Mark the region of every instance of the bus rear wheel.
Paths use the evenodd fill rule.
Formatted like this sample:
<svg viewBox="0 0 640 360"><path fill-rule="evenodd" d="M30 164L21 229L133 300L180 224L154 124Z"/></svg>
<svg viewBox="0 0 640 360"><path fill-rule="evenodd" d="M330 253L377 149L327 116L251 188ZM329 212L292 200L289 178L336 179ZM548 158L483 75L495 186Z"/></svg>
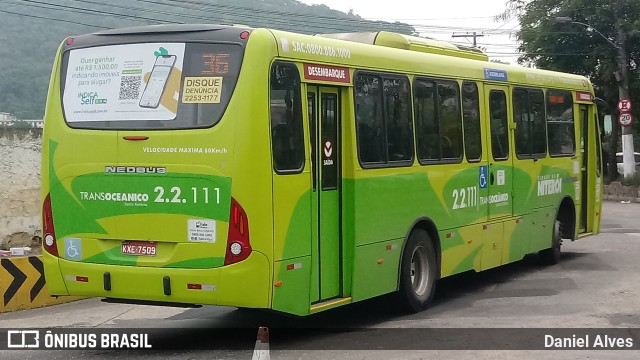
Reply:
<svg viewBox="0 0 640 360"><path fill-rule="evenodd" d="M434 246L427 232L422 229L414 229L410 235L403 253L402 260L400 284L400 294L404 307L411 312L418 312L427 308L430 304L434 296L437 270L437 261Z"/></svg>
<svg viewBox="0 0 640 360"><path fill-rule="evenodd" d="M541 260L544 264L553 265L560 263L561 253L562 240L561 233L561 223L557 219L554 223L552 238L552 246L551 248L540 251L539 254Z"/></svg>

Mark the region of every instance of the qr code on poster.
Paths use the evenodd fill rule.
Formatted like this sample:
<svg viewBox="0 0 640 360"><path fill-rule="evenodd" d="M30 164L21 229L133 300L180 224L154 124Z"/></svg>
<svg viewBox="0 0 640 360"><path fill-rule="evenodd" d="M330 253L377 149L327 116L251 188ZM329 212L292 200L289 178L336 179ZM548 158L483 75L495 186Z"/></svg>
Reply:
<svg viewBox="0 0 640 360"><path fill-rule="evenodd" d="M142 76L123 76L121 79L119 95L119 100L134 100L138 98L140 92L140 88L142 80Z"/></svg>

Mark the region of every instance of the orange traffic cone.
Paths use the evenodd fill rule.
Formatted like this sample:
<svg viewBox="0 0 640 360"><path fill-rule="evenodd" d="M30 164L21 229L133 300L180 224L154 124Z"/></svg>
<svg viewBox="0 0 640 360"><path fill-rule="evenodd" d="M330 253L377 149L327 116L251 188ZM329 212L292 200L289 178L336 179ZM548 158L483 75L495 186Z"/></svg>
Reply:
<svg viewBox="0 0 640 360"><path fill-rule="evenodd" d="M269 331L267 327L259 327L257 335L256 345L255 346L253 355L252 360L270 360L269 347Z"/></svg>

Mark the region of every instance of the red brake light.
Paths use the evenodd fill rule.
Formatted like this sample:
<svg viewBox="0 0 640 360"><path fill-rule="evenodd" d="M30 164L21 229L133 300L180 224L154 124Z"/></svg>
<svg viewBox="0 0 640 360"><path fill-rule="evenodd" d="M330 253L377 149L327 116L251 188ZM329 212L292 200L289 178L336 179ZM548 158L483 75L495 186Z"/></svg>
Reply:
<svg viewBox="0 0 640 360"><path fill-rule="evenodd" d="M227 265L239 262L248 258L252 250L250 243L249 232L249 226L247 214L237 201L232 198L231 201L231 220L229 226L226 255L224 264Z"/></svg>
<svg viewBox="0 0 640 360"><path fill-rule="evenodd" d="M250 33L248 31L244 31L240 34L240 38L243 40L245 40L249 37Z"/></svg>
<svg viewBox="0 0 640 360"><path fill-rule="evenodd" d="M46 251L55 256L59 256L57 247L54 227L54 223L52 213L50 193L45 198L43 205L42 213L43 227L43 245Z"/></svg>
<svg viewBox="0 0 640 360"><path fill-rule="evenodd" d="M67 37L66 44L67 46L71 46L74 42L74 38L73 37L69 37L68 39Z"/></svg>
<svg viewBox="0 0 640 360"><path fill-rule="evenodd" d="M236 226L238 225L239 221L238 207L234 207L232 204L233 220L233 225Z"/></svg>

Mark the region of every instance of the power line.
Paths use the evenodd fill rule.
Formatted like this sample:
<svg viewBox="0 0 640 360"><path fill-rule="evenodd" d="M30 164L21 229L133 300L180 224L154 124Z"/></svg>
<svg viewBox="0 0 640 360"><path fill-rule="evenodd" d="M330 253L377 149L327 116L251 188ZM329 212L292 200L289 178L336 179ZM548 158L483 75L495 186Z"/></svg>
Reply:
<svg viewBox="0 0 640 360"><path fill-rule="evenodd" d="M242 18L241 22L245 22L247 18L252 18L260 22L268 22L290 27L292 26L311 23L314 27L331 31L337 30L324 22L317 20L324 17L307 14L286 12L224 5L215 5L215 15L228 15L232 17ZM345 26L352 26L358 24L371 28L377 25L382 28L397 28L396 24L387 23L381 24L367 20L353 19L349 18L325 17L333 23L338 21ZM192 1L179 2L181 10L188 10L197 11L201 13L209 8L214 9L213 5ZM180 12L165 11L154 9L152 12L158 13L166 15L210 21L211 17ZM178 5L164 2L149 0L136 0L139 2L177 9ZM121 7L132 10L151 12L147 7L143 8L127 6L129 7ZM91 1L72 0L78 2L95 4L101 6L107 6L107 5ZM295 22L288 20L290 14L301 22ZM193 5L207 5L203 7L194 8ZM274 14L274 16L268 16L264 14L269 12ZM152 18L153 20L162 22L166 20ZM238 9L245 9L241 14ZM101 12L103 11L94 9L93 11ZM185 4L193 6L185 6Z"/></svg>
<svg viewBox="0 0 640 360"><path fill-rule="evenodd" d="M96 9L73 7L56 4L50 4L32 0L20 0L24 3L18 5L25 6L30 6L43 9L79 13L97 16L109 15L114 17L130 19L139 21L146 20L156 23L168 22L177 23L174 21L168 21L163 19L148 17L134 16ZM253 16L256 20L265 22L268 18L272 22L278 23L284 26L292 26L297 25L292 22L276 18L274 22L274 17ZM154 12L172 16L187 17L204 20L212 20L208 17L202 16L196 16L189 14L161 11L154 11ZM314 27L331 31L335 31L336 27L329 27L324 23L316 23ZM376 25L373 22L356 20L364 25L366 25L370 28ZM175 7L175 5L160 3L156 1L146 1L150 3L154 3L165 6ZM123 7L128 9L149 12L149 10L143 8ZM227 12L226 14L233 16L241 16L233 12ZM105 6L104 4L88 1L90 3ZM306 19L303 23L310 23ZM349 25L353 25L353 21L347 20L351 22ZM394 24L385 24L391 26Z"/></svg>
<svg viewBox="0 0 640 360"><path fill-rule="evenodd" d="M370 20L365 20L311 15L307 14L269 10L261 10L254 8L224 5L213 5L194 0L188 1L166 0L167 2L148 0L134 0L141 3L153 4L176 9L180 3L180 9L185 9L185 4L199 6L200 8L186 7L187 10L199 11L216 8L218 14L248 18L249 17L262 22L266 21L284 26L292 26L297 25L286 16L298 17L292 19L303 21L304 24L312 24L317 28L332 31L339 30L335 26L331 26L324 22L317 22L321 19L328 19L333 23L338 22L346 26L356 24L364 25L368 28L377 26L382 29L395 25L390 23L376 23ZM20 0L28 6L38 6L46 9L57 8L75 12L80 12L93 15L107 15L139 21L144 20L156 23L181 23L175 21L147 16L135 16L103 10L82 8L73 6L54 4L33 0ZM211 20L209 17L163 10L125 6L124 9L157 13L164 15L203 20ZM473 28L431 25L416 25L406 24L421 32L437 33L441 32L448 33L452 30L459 31L465 31ZM489 32L495 34L511 34L515 31L498 31L494 28L482 30L485 35ZM107 5L92 1L72 0L77 2L88 3L100 6L107 6ZM254 13L259 10L263 14L273 14L273 16L258 15ZM241 14L237 10L247 10ZM568 33L578 33L576 32L564 32ZM250 15L245 12L249 11Z"/></svg>
<svg viewBox="0 0 640 360"><path fill-rule="evenodd" d="M274 22L290 26L295 25L291 20L299 20L304 22L301 24L312 24L317 27L324 28L328 30L336 30L336 27L328 27L326 22L336 23L346 26L351 26L358 24L370 27L377 25L383 28L397 28L397 24L387 22L379 23L379 21L357 18L351 18L346 14L342 17L332 16L316 15L305 13L278 10L260 9L253 7L246 7L222 4L213 4L199 1L189 0L177 1L179 0L165 0L166 2L154 0L133 0L137 2L153 4L164 6L172 6L196 11L215 10L215 14L221 14L235 16L245 19L249 17L273 23ZM405 25L414 28L409 23ZM344 14L336 10L333 11ZM192 6L198 6L196 9ZM175 5L167 4L174 3Z"/></svg>
<svg viewBox="0 0 640 360"><path fill-rule="evenodd" d="M179 23L181 22L172 21L158 18L135 16L96 9L88 9L55 4L50 4L32 0L20 0L31 4L19 4L23 6L30 6L43 9L69 12L73 12L97 16L102 16L106 15L113 16L117 18L121 18L134 20L141 22L140 20L148 20L142 24L148 24L150 22L155 24L160 23ZM188 14L160 11L154 11L154 12L172 16L188 17L196 19L206 20L210 20L210 18L202 16L196 16ZM149 12L148 9L127 7L122 7L128 9ZM105 6L104 4L88 1L90 3ZM285 25L294 25L291 23L284 22ZM329 30L333 28L325 28Z"/></svg>
<svg viewBox="0 0 640 360"><path fill-rule="evenodd" d="M246 12L240 15L237 11L241 9L253 12L251 16L255 21L266 22L266 21L288 27L297 25L286 15L297 16L294 20L298 20L306 24L312 23L315 28L331 31L341 30L324 22L318 23L319 19L328 19L340 21L342 25L360 24L369 28L377 26L381 28L394 25L389 23L381 24L366 20L321 16L315 16L307 14L269 10L260 10L260 14L273 14L278 16L266 16L254 14L258 9L245 7L221 5L215 5L218 14L247 17ZM33 6L49 10L67 11L99 16L107 15L119 18L157 23L177 23L174 21L148 16L141 16L129 15L111 11L73 6L47 3L42 1L30 0L21 0L23 6ZM133 0L139 3L153 4L172 9L177 9L180 3L183 10L200 11L215 8L212 4L191 0L178 1L174 0L169 0L165 2L150 0ZM181 12L126 6L120 8L131 10L192 19L211 20L209 17ZM416 26L408 25L421 32L430 33L448 33L452 30L464 30L464 27L440 26L434 25ZM99 6L109 6L95 1L72 0L77 2L88 3ZM514 32L510 30L497 32L495 28L486 30L493 31L495 36L501 33L510 34ZM555 34L576 34L579 32L551 32ZM196 9L192 6L200 6ZM86 26L92 25L80 23ZM526 29L520 32L528 32ZM221 8L227 11L220 11ZM185 8L185 4L190 5Z"/></svg>
<svg viewBox="0 0 640 360"><path fill-rule="evenodd" d="M50 17L41 16L30 14L19 13L7 10L1 10L0 8L0 12L9 14L14 15L33 18L51 21L58 21L68 23L85 26L104 29L109 29L108 27L98 26L100 25L89 24L73 21L62 19Z"/></svg>
<svg viewBox="0 0 640 360"><path fill-rule="evenodd" d="M81 11L86 12L93 15L92 12L97 13L104 15L111 15L124 18L130 18L136 20L144 20L157 22L166 20L162 20L140 16L130 15L100 10L87 9L74 6L57 4L52 4L35 0L19 0L22 2L42 5L51 7L52 8L57 8L66 9L72 11ZM176 23L171 21L165 21L171 23Z"/></svg>
<svg viewBox="0 0 640 360"><path fill-rule="evenodd" d="M514 43L510 44L498 43L478 42L478 46L488 46L502 48L515 48L519 47L519 45ZM451 43L461 45L466 45L466 43L458 41L454 41Z"/></svg>
<svg viewBox="0 0 640 360"><path fill-rule="evenodd" d="M371 18L369 19L374 19L382 21L398 21L402 20L407 21L427 21L450 20L458 20L481 19L489 19L494 17L492 16L479 16L475 17L463 17L441 18L383 18L385 17L380 18L376 17L377 18Z"/></svg>
<svg viewBox="0 0 640 360"><path fill-rule="evenodd" d="M509 20L508 20L504 22L504 23L493 30L494 31L498 30L505 26L512 21L518 17L516 16L511 17Z"/></svg>
<svg viewBox="0 0 640 360"><path fill-rule="evenodd" d="M32 6L45 9L61 10L81 13L93 15L109 15L121 18L129 18L135 20L146 20L156 22L169 22L176 23L178 22L169 20L146 16L136 16L97 9L55 4L51 4L34 0L18 0L28 4L19 4L25 6ZM164 15L184 17L189 18L203 20L211 20L211 18L206 16L182 13L145 8L126 6L121 6L118 8L137 11L141 11L155 13ZM155 1L142 1L163 6L175 8L178 6ZM82 0L71 0L101 6L109 6L95 1ZM242 14L231 12L226 12L222 14L226 14L235 16L239 16ZM363 22L356 19L339 19L351 22L356 21ZM254 17L265 20L267 19L274 20L272 17ZM373 24L369 21L363 21L369 25ZM191 7L186 9L194 10ZM301 14L301 16L310 16ZM259 9L253 9L254 11Z"/></svg>
<svg viewBox="0 0 640 360"><path fill-rule="evenodd" d="M575 53L536 53L532 52L522 53L512 54L514 53L496 52L486 52L486 54L490 54L508 56L525 56L523 55L532 56L588 56L593 54Z"/></svg>
<svg viewBox="0 0 640 360"><path fill-rule="evenodd" d="M345 23L348 25L355 23L363 24L369 26L377 20L369 19L351 19L347 17L341 17L318 15L289 11L263 9L259 9L252 7L248 7L220 4L213 5L210 3L194 0L165 0L166 2L155 0L133 0L137 2L153 4L165 6L173 6L167 3L174 3L178 5L183 9L186 5L199 6L198 8L186 7L187 9L196 10L214 10L218 13L247 17L247 12L251 13L259 10L261 14L266 14L276 16L274 17L260 17L271 21L278 21L278 17L290 19L302 19L307 23L326 25L325 21L318 23L318 20L328 20L332 22ZM511 31L498 31L494 28L475 28L456 26L451 26L424 24L405 24L417 30L420 28L432 30L439 29L444 29L448 32L455 31L466 31L479 30L485 33L490 32L502 33L500 32L511 33ZM391 22L386 25L394 25ZM76 2L82 0L72 0Z"/></svg>
<svg viewBox="0 0 640 360"><path fill-rule="evenodd" d="M154 13L164 15L174 16L178 16L196 19L200 19L204 20L208 18L202 15L198 16L190 14L177 13L169 11L165 11L156 9L143 8L127 6L118 6L118 9L123 9L137 11L143 11L149 13ZM70 0L72 1L79 2L85 4L91 4L93 5L109 7L110 6L103 2L99 2L87 0ZM162 21L159 19L155 19L153 20ZM92 11L101 11L96 9Z"/></svg>

